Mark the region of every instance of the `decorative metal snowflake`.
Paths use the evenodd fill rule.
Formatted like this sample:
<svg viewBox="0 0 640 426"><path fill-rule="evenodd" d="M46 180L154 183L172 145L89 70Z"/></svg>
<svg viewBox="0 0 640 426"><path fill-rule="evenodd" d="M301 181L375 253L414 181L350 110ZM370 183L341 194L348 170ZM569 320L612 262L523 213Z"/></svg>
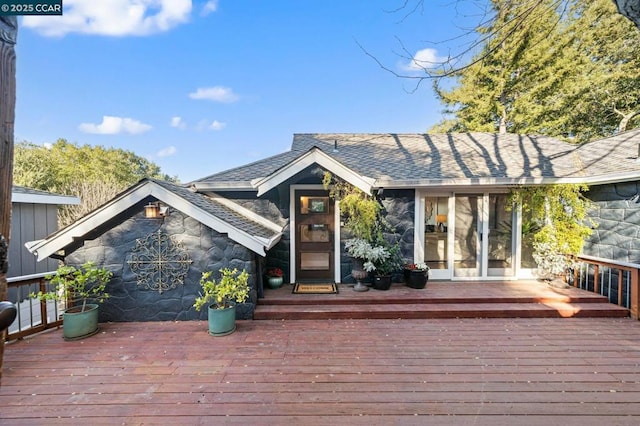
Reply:
<svg viewBox="0 0 640 426"><path fill-rule="evenodd" d="M157 291L161 294L167 290L174 289L178 284L183 285L186 274L192 261L180 242L173 237L158 230L156 233L150 234L144 238L136 240L136 245L132 253L131 260L127 261L132 271L137 276L137 285L149 290Z"/></svg>

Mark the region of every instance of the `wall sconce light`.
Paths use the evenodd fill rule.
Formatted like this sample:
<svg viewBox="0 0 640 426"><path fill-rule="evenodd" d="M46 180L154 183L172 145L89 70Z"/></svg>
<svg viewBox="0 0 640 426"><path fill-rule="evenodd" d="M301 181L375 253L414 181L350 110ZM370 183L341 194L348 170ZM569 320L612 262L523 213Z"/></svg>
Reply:
<svg viewBox="0 0 640 426"><path fill-rule="evenodd" d="M159 203L150 203L145 206L145 218L161 218L166 216L168 211L168 207L164 206Z"/></svg>

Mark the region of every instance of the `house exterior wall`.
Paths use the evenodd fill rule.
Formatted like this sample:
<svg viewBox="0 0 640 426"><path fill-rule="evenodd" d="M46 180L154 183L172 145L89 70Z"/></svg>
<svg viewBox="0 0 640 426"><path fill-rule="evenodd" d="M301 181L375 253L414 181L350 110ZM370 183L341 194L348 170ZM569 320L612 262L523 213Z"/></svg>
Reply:
<svg viewBox="0 0 640 426"><path fill-rule="evenodd" d="M148 219L140 212L115 225L95 240L86 241L83 246L67 256L66 263L77 266L91 260L109 269L114 275L107 288L110 296L100 307L100 321L163 321L207 319L207 310L195 311L193 304L200 291L199 282L202 272L212 270L217 279L216 272L221 268L227 267L247 270L250 276L249 282L251 287L250 297L245 303L237 305L237 319L252 319L257 297L256 284L255 256L251 251L221 234L193 219L171 208L168 215L161 219ZM159 230L173 237L182 244L192 262L182 285L178 284L175 289L166 290L161 294L156 290L149 290L139 286L128 262L136 245L136 240L143 238Z"/></svg>
<svg viewBox="0 0 640 426"><path fill-rule="evenodd" d="M384 209L383 212L384 217L394 230L386 234L385 237L391 244L399 243L402 259L409 264L413 261L414 245L415 209L415 190L385 190L381 202ZM343 284L356 282L351 275L352 261L344 248L345 241L351 237L345 232L341 232L341 275ZM402 277L400 275L392 278L397 282L402 281Z"/></svg>
<svg viewBox="0 0 640 426"><path fill-rule="evenodd" d="M286 225L289 218L289 197L288 188L283 187L270 192L257 199L255 192L229 192L222 194L227 198L272 222L283 226ZM289 255L291 246L290 241L290 232L287 226L280 241L268 251L263 267L263 271L257 273L265 273L267 269L277 267L283 271L283 283L290 283L289 271L290 259Z"/></svg>
<svg viewBox="0 0 640 426"><path fill-rule="evenodd" d="M583 252L589 255L626 262L640 263L640 181L595 186L591 187L587 197L595 203L595 208L590 210L589 215L598 225L591 236L586 241Z"/></svg>
<svg viewBox="0 0 640 426"><path fill-rule="evenodd" d="M52 204L43 204L15 202L12 205L11 230L9 252L9 266L7 278L53 271L58 268L58 261L50 259L41 262L37 262L35 257L25 247L24 243L44 238L58 230L57 215L57 206Z"/></svg>

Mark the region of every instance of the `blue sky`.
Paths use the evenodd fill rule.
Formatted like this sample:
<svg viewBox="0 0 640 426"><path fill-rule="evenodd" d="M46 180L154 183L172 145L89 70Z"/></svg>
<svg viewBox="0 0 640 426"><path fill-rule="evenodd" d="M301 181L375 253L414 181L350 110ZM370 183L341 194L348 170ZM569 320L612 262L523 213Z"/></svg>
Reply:
<svg viewBox="0 0 640 426"><path fill-rule="evenodd" d="M164 172L185 182L288 150L294 133L337 132L423 132L440 120L441 107L434 97L429 83L410 93L415 84L396 78L365 54L360 45L394 71L410 75L411 56L423 58L446 56L449 52L445 44L432 45L425 42L446 40L459 32L460 16L448 0L426 0L427 8L404 18L406 11L389 12L403 5L405 0L216 0L64 0L64 16L21 17L17 45L17 98L15 138L41 144L64 138L75 143L116 147L130 150L158 164Z"/></svg>

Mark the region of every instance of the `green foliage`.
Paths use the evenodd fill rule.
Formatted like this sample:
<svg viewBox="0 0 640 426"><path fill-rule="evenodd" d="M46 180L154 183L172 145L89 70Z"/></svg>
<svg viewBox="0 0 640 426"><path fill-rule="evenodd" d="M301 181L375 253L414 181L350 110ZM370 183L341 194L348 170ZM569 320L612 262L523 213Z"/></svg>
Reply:
<svg viewBox="0 0 640 426"><path fill-rule="evenodd" d="M81 200L81 206L65 206L61 213L61 224L66 225L104 203L121 191L145 177L175 181L176 179L163 174L157 165L129 151L99 146L77 145L61 138L49 147L25 142L17 143L14 150L14 184L61 194L78 196Z"/></svg>
<svg viewBox="0 0 640 426"><path fill-rule="evenodd" d="M595 223L588 219L587 213L592 204L582 193L588 190L587 185L577 185L563 184L521 188L512 192L511 197L513 201L522 205L523 211L530 214L532 223L525 226L533 232L534 257L540 268L544 270L557 270L562 258L568 255L578 255L582 250L585 238L591 235Z"/></svg>
<svg viewBox="0 0 640 426"><path fill-rule="evenodd" d="M476 30L484 41L483 49L474 56L472 65L459 71L452 80L435 80L435 88L448 116L431 130L441 132L460 131L504 132L526 134L542 134L578 142L606 136L640 126L640 32L629 22L615 11L615 5L609 0L567 1L568 9L558 8L555 0L536 1L534 11L532 2L515 2L504 0L492 0L492 18Z"/></svg>
<svg viewBox="0 0 640 426"><path fill-rule="evenodd" d="M323 185L325 189L329 189L331 198L340 201L340 211L345 219L345 228L350 231L352 237L361 239L372 242L381 231L380 225L382 220L380 216L381 207L378 201L372 196L365 193L359 189L348 183L333 177L330 173L326 172L323 179Z"/></svg>
<svg viewBox="0 0 640 426"><path fill-rule="evenodd" d="M390 257L390 253L387 248L381 245L377 245L370 243L370 242L360 238L353 238L345 242L345 250L354 258L363 260L363 267L365 271L370 272L374 271Z"/></svg>
<svg viewBox="0 0 640 426"><path fill-rule="evenodd" d="M80 268L64 265L59 267L54 275L50 275L45 277L53 287L49 292L45 292L31 293L30 297L36 297L42 300L56 300L64 302L69 302L74 306L81 302L82 306L81 312L84 312L88 300L93 300L101 303L110 296L106 291L106 285L112 277L113 274L105 268L97 268L94 262L85 262Z"/></svg>
<svg viewBox="0 0 640 426"><path fill-rule="evenodd" d="M389 256L380 262L376 264L376 274L382 276L387 276L399 271L403 268L403 262L401 257L399 244L389 245L387 244L386 250L389 252Z"/></svg>
<svg viewBox="0 0 640 426"><path fill-rule="evenodd" d="M217 309L222 309L230 307L232 302L241 303L247 299L249 294L249 283L248 285L249 274L245 271L240 272L236 269L224 268L220 270L221 278L217 281L211 279L212 271L203 272L200 280L200 284L202 288L202 293L195 301L193 306L199 311L205 306L212 305Z"/></svg>

